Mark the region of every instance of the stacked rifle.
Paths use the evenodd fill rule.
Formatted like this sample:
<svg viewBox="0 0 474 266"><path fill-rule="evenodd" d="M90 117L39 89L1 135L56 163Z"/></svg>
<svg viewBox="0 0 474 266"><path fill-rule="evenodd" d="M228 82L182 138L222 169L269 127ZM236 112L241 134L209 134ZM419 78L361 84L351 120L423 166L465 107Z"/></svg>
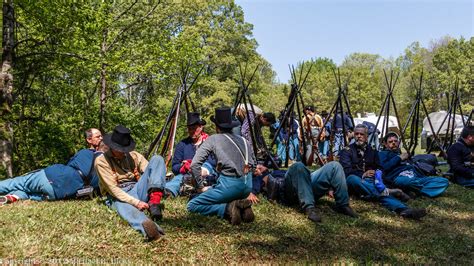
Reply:
<svg viewBox="0 0 474 266"><path fill-rule="evenodd" d="M169 113L164 124L159 133L151 144L145 156L148 158L158 153L164 158L167 166L172 158L178 122L179 122L180 110L183 102L185 106L186 112L195 112L196 108L189 94L191 89L195 83L204 68L204 65L192 79L191 74L191 65L190 64L181 67L181 71L179 75L180 80L180 84L178 87L176 96L175 96ZM163 140L166 133L166 138ZM190 83L189 80L193 80Z"/></svg>

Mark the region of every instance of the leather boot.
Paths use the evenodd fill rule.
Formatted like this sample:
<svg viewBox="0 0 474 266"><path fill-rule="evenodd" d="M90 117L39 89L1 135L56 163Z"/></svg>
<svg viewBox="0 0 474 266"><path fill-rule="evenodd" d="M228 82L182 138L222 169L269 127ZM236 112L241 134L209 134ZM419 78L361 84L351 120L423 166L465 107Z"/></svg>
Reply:
<svg viewBox="0 0 474 266"><path fill-rule="evenodd" d="M306 214L308 219L316 223L319 222L321 222L321 218L319 214L317 212L315 207L309 207L305 209L305 214Z"/></svg>
<svg viewBox="0 0 474 266"><path fill-rule="evenodd" d="M149 209L150 217L155 221L161 221L163 218L164 204L162 203L158 204L149 204Z"/></svg>
<svg viewBox="0 0 474 266"><path fill-rule="evenodd" d="M423 217L427 214L426 209L422 208L420 209L410 208L406 208L398 214L404 218L413 219L418 220Z"/></svg>
<svg viewBox="0 0 474 266"><path fill-rule="evenodd" d="M252 222L255 220L255 216L252 209L252 203L250 200L246 199L242 199L237 201L237 206L240 208L241 212L241 217L243 222L248 223Z"/></svg>
<svg viewBox="0 0 474 266"><path fill-rule="evenodd" d="M237 201L235 200L227 204L225 212L225 218L233 225L238 225L242 222L240 209L237 205Z"/></svg>
<svg viewBox="0 0 474 266"><path fill-rule="evenodd" d="M358 216L355 212L350 206L346 205L347 206L341 206L332 208L337 212L348 216L355 218L358 218Z"/></svg>

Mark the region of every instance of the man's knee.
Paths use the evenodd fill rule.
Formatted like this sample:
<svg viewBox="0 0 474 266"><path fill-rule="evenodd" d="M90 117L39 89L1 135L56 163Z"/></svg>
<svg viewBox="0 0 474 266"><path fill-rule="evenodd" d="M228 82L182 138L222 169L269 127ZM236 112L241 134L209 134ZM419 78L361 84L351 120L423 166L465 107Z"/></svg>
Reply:
<svg viewBox="0 0 474 266"><path fill-rule="evenodd" d="M328 167L332 174L338 177L339 178L343 178L345 177L342 165L339 162L333 161L326 164L325 167Z"/></svg>
<svg viewBox="0 0 474 266"><path fill-rule="evenodd" d="M360 176L353 175L349 175L346 180L348 186L352 186L353 187L358 186L362 186L362 178L358 177Z"/></svg>
<svg viewBox="0 0 474 266"><path fill-rule="evenodd" d="M292 165L289 168L287 172L287 176L290 175L291 175L292 178L303 178L308 177L309 179L309 171L305 166L304 164L300 162L297 162Z"/></svg>
<svg viewBox="0 0 474 266"><path fill-rule="evenodd" d="M298 172L301 171L306 170L306 168L304 164L300 162L297 162L293 164L289 167L289 171L291 169L296 172L297 170Z"/></svg>
<svg viewBox="0 0 474 266"><path fill-rule="evenodd" d="M415 179L407 177L408 176L399 176L394 180L394 184L397 186L405 186L410 184L410 183L414 184L412 183L416 180Z"/></svg>
<svg viewBox="0 0 474 266"><path fill-rule="evenodd" d="M197 204L194 199L193 199L189 201L187 205L187 210L190 212L196 212Z"/></svg>
<svg viewBox="0 0 474 266"><path fill-rule="evenodd" d="M447 178L441 177L437 177L437 180L438 182L443 184L444 185L449 186L449 180Z"/></svg>
<svg viewBox="0 0 474 266"><path fill-rule="evenodd" d="M164 165L164 160L162 156L158 155L154 155L149 161L148 165L153 165L151 166L157 167L163 165Z"/></svg>

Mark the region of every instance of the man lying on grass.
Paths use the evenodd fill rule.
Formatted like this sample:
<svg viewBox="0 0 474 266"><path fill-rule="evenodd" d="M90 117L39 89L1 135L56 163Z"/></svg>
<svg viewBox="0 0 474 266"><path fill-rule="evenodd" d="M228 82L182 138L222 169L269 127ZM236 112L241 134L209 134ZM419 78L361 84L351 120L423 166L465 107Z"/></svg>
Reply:
<svg viewBox="0 0 474 266"><path fill-rule="evenodd" d="M92 128L86 131L86 138L89 148L80 150L65 165L61 164L55 164L40 170L33 171L18 177L0 181L0 196L0 205L28 199L37 201L48 200L57 200L68 199L85 196L92 196L94 190L98 191L98 178L93 167L94 158L103 152L101 149L97 150L102 139L102 133L97 129Z"/></svg>
<svg viewBox="0 0 474 266"><path fill-rule="evenodd" d="M336 203L334 210L345 215L352 217L357 218L357 214L349 207L349 197L343 169L341 165L337 162L330 162L319 169L311 173L302 163L298 162L290 166L288 171L280 170L274 170L271 174L266 167L259 164L256 169L252 192L249 196L248 199L255 203L258 202L257 194L261 192L270 200L286 205L298 205L306 214L309 220L316 222L321 222L321 218L316 211L315 205L315 201L329 192L334 196Z"/></svg>

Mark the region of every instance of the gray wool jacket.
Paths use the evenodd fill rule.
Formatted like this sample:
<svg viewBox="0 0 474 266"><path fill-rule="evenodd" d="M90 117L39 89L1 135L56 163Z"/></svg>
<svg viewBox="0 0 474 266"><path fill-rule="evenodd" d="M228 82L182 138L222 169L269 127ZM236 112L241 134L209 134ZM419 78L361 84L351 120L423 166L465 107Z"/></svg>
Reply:
<svg viewBox="0 0 474 266"><path fill-rule="evenodd" d="M218 171L221 175L240 177L244 175L243 171L245 163L242 153L245 157L245 145L247 146L248 154L248 161L253 169L256 165L256 161L253 150L247 141L244 142L244 138L228 133L221 134L216 134L209 137L197 150L191 164L191 174L198 184L198 189L203 187L201 179L201 167L202 165L210 154L214 154ZM238 145L239 149L228 139L225 135L229 137Z"/></svg>

